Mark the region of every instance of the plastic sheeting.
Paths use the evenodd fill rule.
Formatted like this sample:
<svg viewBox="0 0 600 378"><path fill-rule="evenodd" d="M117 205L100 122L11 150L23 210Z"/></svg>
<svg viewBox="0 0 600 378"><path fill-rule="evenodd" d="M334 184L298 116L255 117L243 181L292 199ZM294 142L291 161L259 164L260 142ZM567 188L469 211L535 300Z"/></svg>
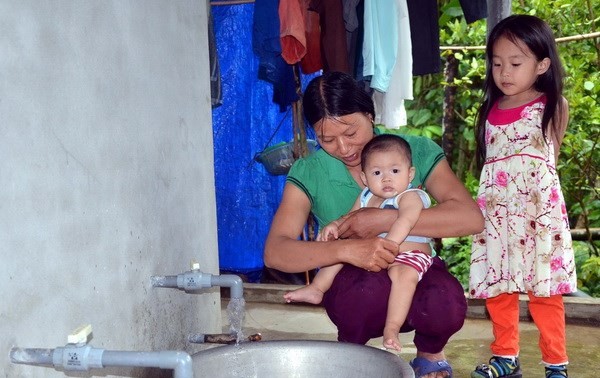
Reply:
<svg viewBox="0 0 600 378"><path fill-rule="evenodd" d="M292 110L281 112L279 106L273 103L273 90L271 84L258 79L258 60L252 50L252 29L254 4L212 6L212 11L217 48L221 73L223 104L212 111L214 143L219 261L221 270L246 273L260 271L263 267L263 247L272 219L280 200L286 176L271 176L262 165L252 158L266 147L282 141L290 141L292 137Z"/></svg>

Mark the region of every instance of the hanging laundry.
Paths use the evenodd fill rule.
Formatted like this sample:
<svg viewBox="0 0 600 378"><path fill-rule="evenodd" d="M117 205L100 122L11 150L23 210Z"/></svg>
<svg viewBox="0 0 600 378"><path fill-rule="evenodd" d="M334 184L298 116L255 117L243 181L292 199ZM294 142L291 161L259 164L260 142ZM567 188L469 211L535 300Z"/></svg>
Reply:
<svg viewBox="0 0 600 378"><path fill-rule="evenodd" d="M459 0L466 22L469 24L481 19L487 18L488 14L487 4L487 0Z"/></svg>
<svg viewBox="0 0 600 378"><path fill-rule="evenodd" d="M294 64L300 61L306 53L306 42L305 19L304 15L305 11L303 11L300 0L280 0L278 11L280 23L280 35L282 54L283 59L289 64Z"/></svg>
<svg viewBox="0 0 600 378"><path fill-rule="evenodd" d="M358 81L362 81L362 37L364 30L362 26L363 22L363 0L342 0L343 4L343 16L345 25L346 33L348 56L348 60L350 68L350 72Z"/></svg>
<svg viewBox="0 0 600 378"><path fill-rule="evenodd" d="M349 32L355 31L359 26L359 21L357 13L357 7L361 0L342 0L343 10L343 16L346 30Z"/></svg>
<svg viewBox="0 0 600 378"><path fill-rule="evenodd" d="M310 0L304 0L306 12L305 26L306 28L306 53L300 63L301 70L305 74L309 74L314 73L322 69L323 67L321 56L320 25L320 18L318 13L308 8L309 6Z"/></svg>
<svg viewBox="0 0 600 378"><path fill-rule="evenodd" d="M426 74L437 73L441 71L441 62L439 32L439 14L437 0L407 0L409 14L412 43L413 67L413 75L417 76ZM487 17L487 0L459 0L466 22L471 23Z"/></svg>
<svg viewBox="0 0 600 378"><path fill-rule="evenodd" d="M408 9L406 0L394 0L395 19L397 36L396 41L397 44L396 49L397 53L396 60L391 73L391 79L389 83L387 91L383 92L376 89L373 94L376 118L374 123L382 124L389 129L396 129L407 125L407 116L404 104L405 100L413 100L413 82L412 69L413 65L411 47L411 35Z"/></svg>
<svg viewBox="0 0 600 378"><path fill-rule="evenodd" d="M391 2L388 0L372 0L364 2L364 28L362 52L363 64L363 77L370 77L370 87L383 93L387 91L391 77L392 71L396 61L398 44L397 5L395 1Z"/></svg>
<svg viewBox="0 0 600 378"><path fill-rule="evenodd" d="M360 1L357 9L357 13L359 21L359 26L357 30L357 35L355 57L354 63L355 65L355 73L357 80L363 83L364 87L368 93L372 93L372 90L363 75L363 66L364 66L362 54L362 49L364 37L364 1Z"/></svg>
<svg viewBox="0 0 600 378"><path fill-rule="evenodd" d="M309 8L319 14L321 37L320 35L321 45L321 58L323 66L323 71L327 72L334 71L338 71L350 73L350 68L347 55L346 34L343 16L342 0L311 0Z"/></svg>
<svg viewBox="0 0 600 378"><path fill-rule="evenodd" d="M259 60L258 74L258 78L273 84L273 102L280 106L280 111L285 111L290 104L298 100L298 96L296 92L294 75L292 67L285 62L281 55L280 30L280 26L278 10L279 6L279 0L256 0L254 6L252 43L253 49Z"/></svg>
<svg viewBox="0 0 600 378"><path fill-rule="evenodd" d="M413 68L413 75L417 76L422 75L441 72L441 64L438 17L438 7L437 0L407 0L410 24L412 44Z"/></svg>
<svg viewBox="0 0 600 378"><path fill-rule="evenodd" d="M316 72L322 68L320 44L320 33L319 16L316 12L308 10L310 0L280 0L279 9L282 56L285 61L289 64L295 64L299 62L303 73L308 74Z"/></svg>

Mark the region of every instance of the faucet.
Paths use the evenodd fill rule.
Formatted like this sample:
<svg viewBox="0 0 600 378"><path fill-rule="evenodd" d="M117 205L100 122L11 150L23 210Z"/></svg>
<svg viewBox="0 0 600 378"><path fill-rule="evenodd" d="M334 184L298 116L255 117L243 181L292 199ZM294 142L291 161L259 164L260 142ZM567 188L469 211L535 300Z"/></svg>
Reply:
<svg viewBox="0 0 600 378"><path fill-rule="evenodd" d="M127 351L111 351L98 348L94 348L86 343L91 332L91 325L86 325L79 328L69 335L67 343L64 347L58 347L54 349L32 348L22 348L12 347L9 354L12 363L52 367L66 371L87 371L93 368L118 367L153 367L174 370L173 378L193 378L192 359L188 353L180 351L141 352Z"/></svg>
<svg viewBox="0 0 600 378"><path fill-rule="evenodd" d="M153 287L158 287L177 288L185 290L186 292L215 286L226 287L230 287L230 296L231 300L227 309L229 315L231 334L215 334L211 335L199 334L193 334L188 336L188 341L194 343L202 343L207 342L222 343L241 342L243 336L241 331L243 316L243 311L245 303L243 296L243 283L240 277L236 275L214 275L201 272L198 263L192 262L191 270L177 275L163 276L151 276L151 282ZM249 336L248 341L258 341L261 339L260 334Z"/></svg>
<svg viewBox="0 0 600 378"><path fill-rule="evenodd" d="M229 287L231 291L230 295L232 299L243 299L243 283L240 277L236 275L214 275L201 272L198 263L193 262L191 270L177 275L163 276L151 276L151 282L153 287L179 288L188 291L192 291L204 288L209 288L214 286L225 287Z"/></svg>

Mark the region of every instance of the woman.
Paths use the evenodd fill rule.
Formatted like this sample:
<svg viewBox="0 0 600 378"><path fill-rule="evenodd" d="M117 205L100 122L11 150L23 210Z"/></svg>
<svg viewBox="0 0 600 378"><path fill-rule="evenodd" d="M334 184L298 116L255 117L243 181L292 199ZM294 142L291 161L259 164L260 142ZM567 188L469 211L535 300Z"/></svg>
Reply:
<svg viewBox="0 0 600 378"><path fill-rule="evenodd" d="M364 208L348 214L340 227L340 240L321 242L298 241L310 212L315 215L320 225L325 225L347 213L364 186L360 178L362 149L374 136L373 120L375 116L373 102L364 89L349 75L337 72L329 72L312 80L305 91L303 102L306 119L315 131L322 150L296 162L289 172L280 205L275 215L266 241L264 259L266 266L286 272L299 272L339 263L345 264L322 301L329 316L338 329L338 341L362 343L382 335L386 316L390 284L387 269L398 253L398 244L376 236L388 231L398 214L396 210ZM443 349L450 337L462 327L466 312L466 302L462 288L458 281L448 273L443 262L435 257L433 265L418 284L410 310L401 332L415 331L414 343L418 351L411 363L418 377L445 377L451 375L451 367L445 360ZM467 191L451 170L440 147L427 138L403 136L411 146L416 173L412 186L424 188L438 202L436 206L423 211L411 233L436 238L469 235L483 230L483 220L481 212Z"/></svg>

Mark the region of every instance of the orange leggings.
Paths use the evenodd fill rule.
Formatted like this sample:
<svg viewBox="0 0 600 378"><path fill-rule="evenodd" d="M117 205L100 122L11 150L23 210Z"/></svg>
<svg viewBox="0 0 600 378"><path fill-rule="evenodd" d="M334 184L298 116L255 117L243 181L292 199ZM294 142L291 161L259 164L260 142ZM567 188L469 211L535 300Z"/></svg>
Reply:
<svg viewBox="0 0 600 378"><path fill-rule="evenodd" d="M568 363L566 348L565 317L563 300L561 294L548 297L537 297L528 291L529 301L529 311L540 333L539 344L542 355L542 363L549 365L558 365ZM506 357L519 355L519 293L506 294L506 293L486 300L486 306L493 324L494 340L491 345L491 350L493 355Z"/></svg>

